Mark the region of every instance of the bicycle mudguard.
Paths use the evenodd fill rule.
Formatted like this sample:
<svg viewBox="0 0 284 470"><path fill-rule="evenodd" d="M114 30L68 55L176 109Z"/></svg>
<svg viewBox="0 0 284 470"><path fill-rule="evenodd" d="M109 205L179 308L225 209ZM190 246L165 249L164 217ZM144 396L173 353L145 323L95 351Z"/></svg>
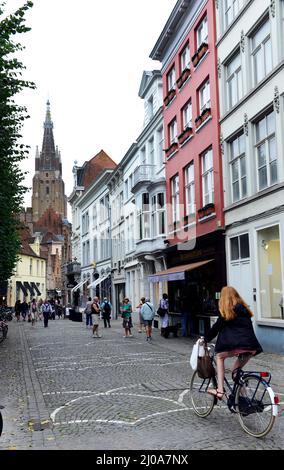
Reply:
<svg viewBox="0 0 284 470"><path fill-rule="evenodd" d="M273 404L272 406L273 408L272 413L273 411L273 416L277 417L278 415L278 404L276 404L275 399L275 394L270 386L269 387L268 385L267 390L270 396L271 400Z"/></svg>

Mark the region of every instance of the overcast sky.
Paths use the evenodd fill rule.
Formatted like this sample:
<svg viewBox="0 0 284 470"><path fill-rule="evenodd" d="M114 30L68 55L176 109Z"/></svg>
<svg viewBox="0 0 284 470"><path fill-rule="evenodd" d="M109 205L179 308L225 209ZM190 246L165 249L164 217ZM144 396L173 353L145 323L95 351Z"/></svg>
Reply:
<svg viewBox="0 0 284 470"><path fill-rule="evenodd" d="M61 151L66 192L69 196L73 186L72 168L76 159L79 166L103 149L118 163L142 130L144 110L142 100L137 97L143 70L160 69L160 63L151 60L149 56L177 0L34 0L34 7L27 13L27 25L33 29L28 33L21 35L21 43L26 46L26 50L18 56L27 68L25 77L35 82L38 88L33 91L24 91L18 100L21 104L25 104L31 117L25 124L23 131L24 143L31 146L30 159L22 165L31 172L25 181L31 187L34 170L34 159L36 146L42 147L43 129L47 99L50 99L55 141ZM24 0L6 0L5 13L13 11L24 4ZM25 206L31 205L31 191L25 197Z"/></svg>

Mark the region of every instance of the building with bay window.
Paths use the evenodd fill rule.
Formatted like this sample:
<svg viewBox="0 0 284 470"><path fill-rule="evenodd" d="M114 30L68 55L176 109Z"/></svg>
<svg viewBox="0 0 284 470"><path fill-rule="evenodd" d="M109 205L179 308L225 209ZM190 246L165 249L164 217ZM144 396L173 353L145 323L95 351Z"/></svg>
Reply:
<svg viewBox="0 0 284 470"><path fill-rule="evenodd" d="M221 140L223 151L227 267L228 283L236 287L254 312L254 322L257 334L265 350L284 353L284 320L283 307L284 267L283 263L284 211L284 62L284 1L254 0L221 0L216 5L218 62L220 106Z"/></svg>

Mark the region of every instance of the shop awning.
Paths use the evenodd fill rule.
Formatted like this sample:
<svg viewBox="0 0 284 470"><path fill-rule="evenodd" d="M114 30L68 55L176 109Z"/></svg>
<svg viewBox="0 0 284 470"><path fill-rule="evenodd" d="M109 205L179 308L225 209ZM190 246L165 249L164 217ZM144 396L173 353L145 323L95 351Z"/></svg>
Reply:
<svg viewBox="0 0 284 470"><path fill-rule="evenodd" d="M154 275L152 275L148 276L148 281L154 283L168 281L184 280L185 278L185 272L194 270L215 260L211 259L205 261L197 262L185 265L177 266L164 271L162 271Z"/></svg>
<svg viewBox="0 0 284 470"><path fill-rule="evenodd" d="M96 280L92 283L87 286L88 289L92 288L93 289L95 288L104 281L110 276L110 273L106 275L101 278L100 278Z"/></svg>
<svg viewBox="0 0 284 470"><path fill-rule="evenodd" d="M28 282L25 281L24 283L24 287L28 290L29 290L29 291L31 295L31 297L34 297L35 295L34 289L32 285Z"/></svg>
<svg viewBox="0 0 284 470"><path fill-rule="evenodd" d="M88 282L89 279L88 278L82 281L74 287L72 288L71 292L74 292L84 285L87 281Z"/></svg>
<svg viewBox="0 0 284 470"><path fill-rule="evenodd" d="M33 287L36 292L38 296L41 296L41 293L38 287L35 282L31 282L31 286Z"/></svg>
<svg viewBox="0 0 284 470"><path fill-rule="evenodd" d="M25 297L29 296L28 295L27 289L24 286L22 282L18 281L16 281L16 286L17 290L18 288L22 290Z"/></svg>

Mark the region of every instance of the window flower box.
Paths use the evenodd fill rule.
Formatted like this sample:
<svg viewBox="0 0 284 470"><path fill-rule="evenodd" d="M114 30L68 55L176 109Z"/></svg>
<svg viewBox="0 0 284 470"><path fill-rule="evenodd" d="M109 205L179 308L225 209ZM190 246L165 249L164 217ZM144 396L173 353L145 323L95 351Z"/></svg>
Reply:
<svg viewBox="0 0 284 470"><path fill-rule="evenodd" d="M183 79L182 75L177 79L176 83L178 88L180 89L182 86L184 82Z"/></svg>
<svg viewBox="0 0 284 470"><path fill-rule="evenodd" d="M206 108L202 111L201 115L202 119L202 121L205 121L210 115L211 117L211 108Z"/></svg>
<svg viewBox="0 0 284 470"><path fill-rule="evenodd" d="M199 61L198 54L198 52L197 52L192 56L192 60L191 58L194 67L196 67Z"/></svg>
<svg viewBox="0 0 284 470"><path fill-rule="evenodd" d="M190 75L190 68L188 67L186 67L183 71L181 76L183 80L183 83L187 80Z"/></svg>
<svg viewBox="0 0 284 470"><path fill-rule="evenodd" d="M178 144L177 142L173 142L165 151L166 155L167 158L178 149Z"/></svg>
<svg viewBox="0 0 284 470"><path fill-rule="evenodd" d="M208 49L208 44L204 42L203 42L198 49L197 53L198 55L198 62L200 61L207 51Z"/></svg>
<svg viewBox="0 0 284 470"><path fill-rule="evenodd" d="M168 105L172 100L176 94L176 90L175 89L171 89L168 93L169 94L165 97L164 102L164 103L167 107Z"/></svg>
<svg viewBox="0 0 284 470"><path fill-rule="evenodd" d="M197 129L200 125L201 125L203 120L202 121L202 117L201 115L199 116L195 119L195 124Z"/></svg>
<svg viewBox="0 0 284 470"><path fill-rule="evenodd" d="M188 127L184 129L184 130L178 137L179 144L181 144L192 135L193 132L191 127Z"/></svg>
<svg viewBox="0 0 284 470"><path fill-rule="evenodd" d="M208 203L208 204L198 210L198 213L201 219L202 218L211 215L215 210L215 204L213 203Z"/></svg>

